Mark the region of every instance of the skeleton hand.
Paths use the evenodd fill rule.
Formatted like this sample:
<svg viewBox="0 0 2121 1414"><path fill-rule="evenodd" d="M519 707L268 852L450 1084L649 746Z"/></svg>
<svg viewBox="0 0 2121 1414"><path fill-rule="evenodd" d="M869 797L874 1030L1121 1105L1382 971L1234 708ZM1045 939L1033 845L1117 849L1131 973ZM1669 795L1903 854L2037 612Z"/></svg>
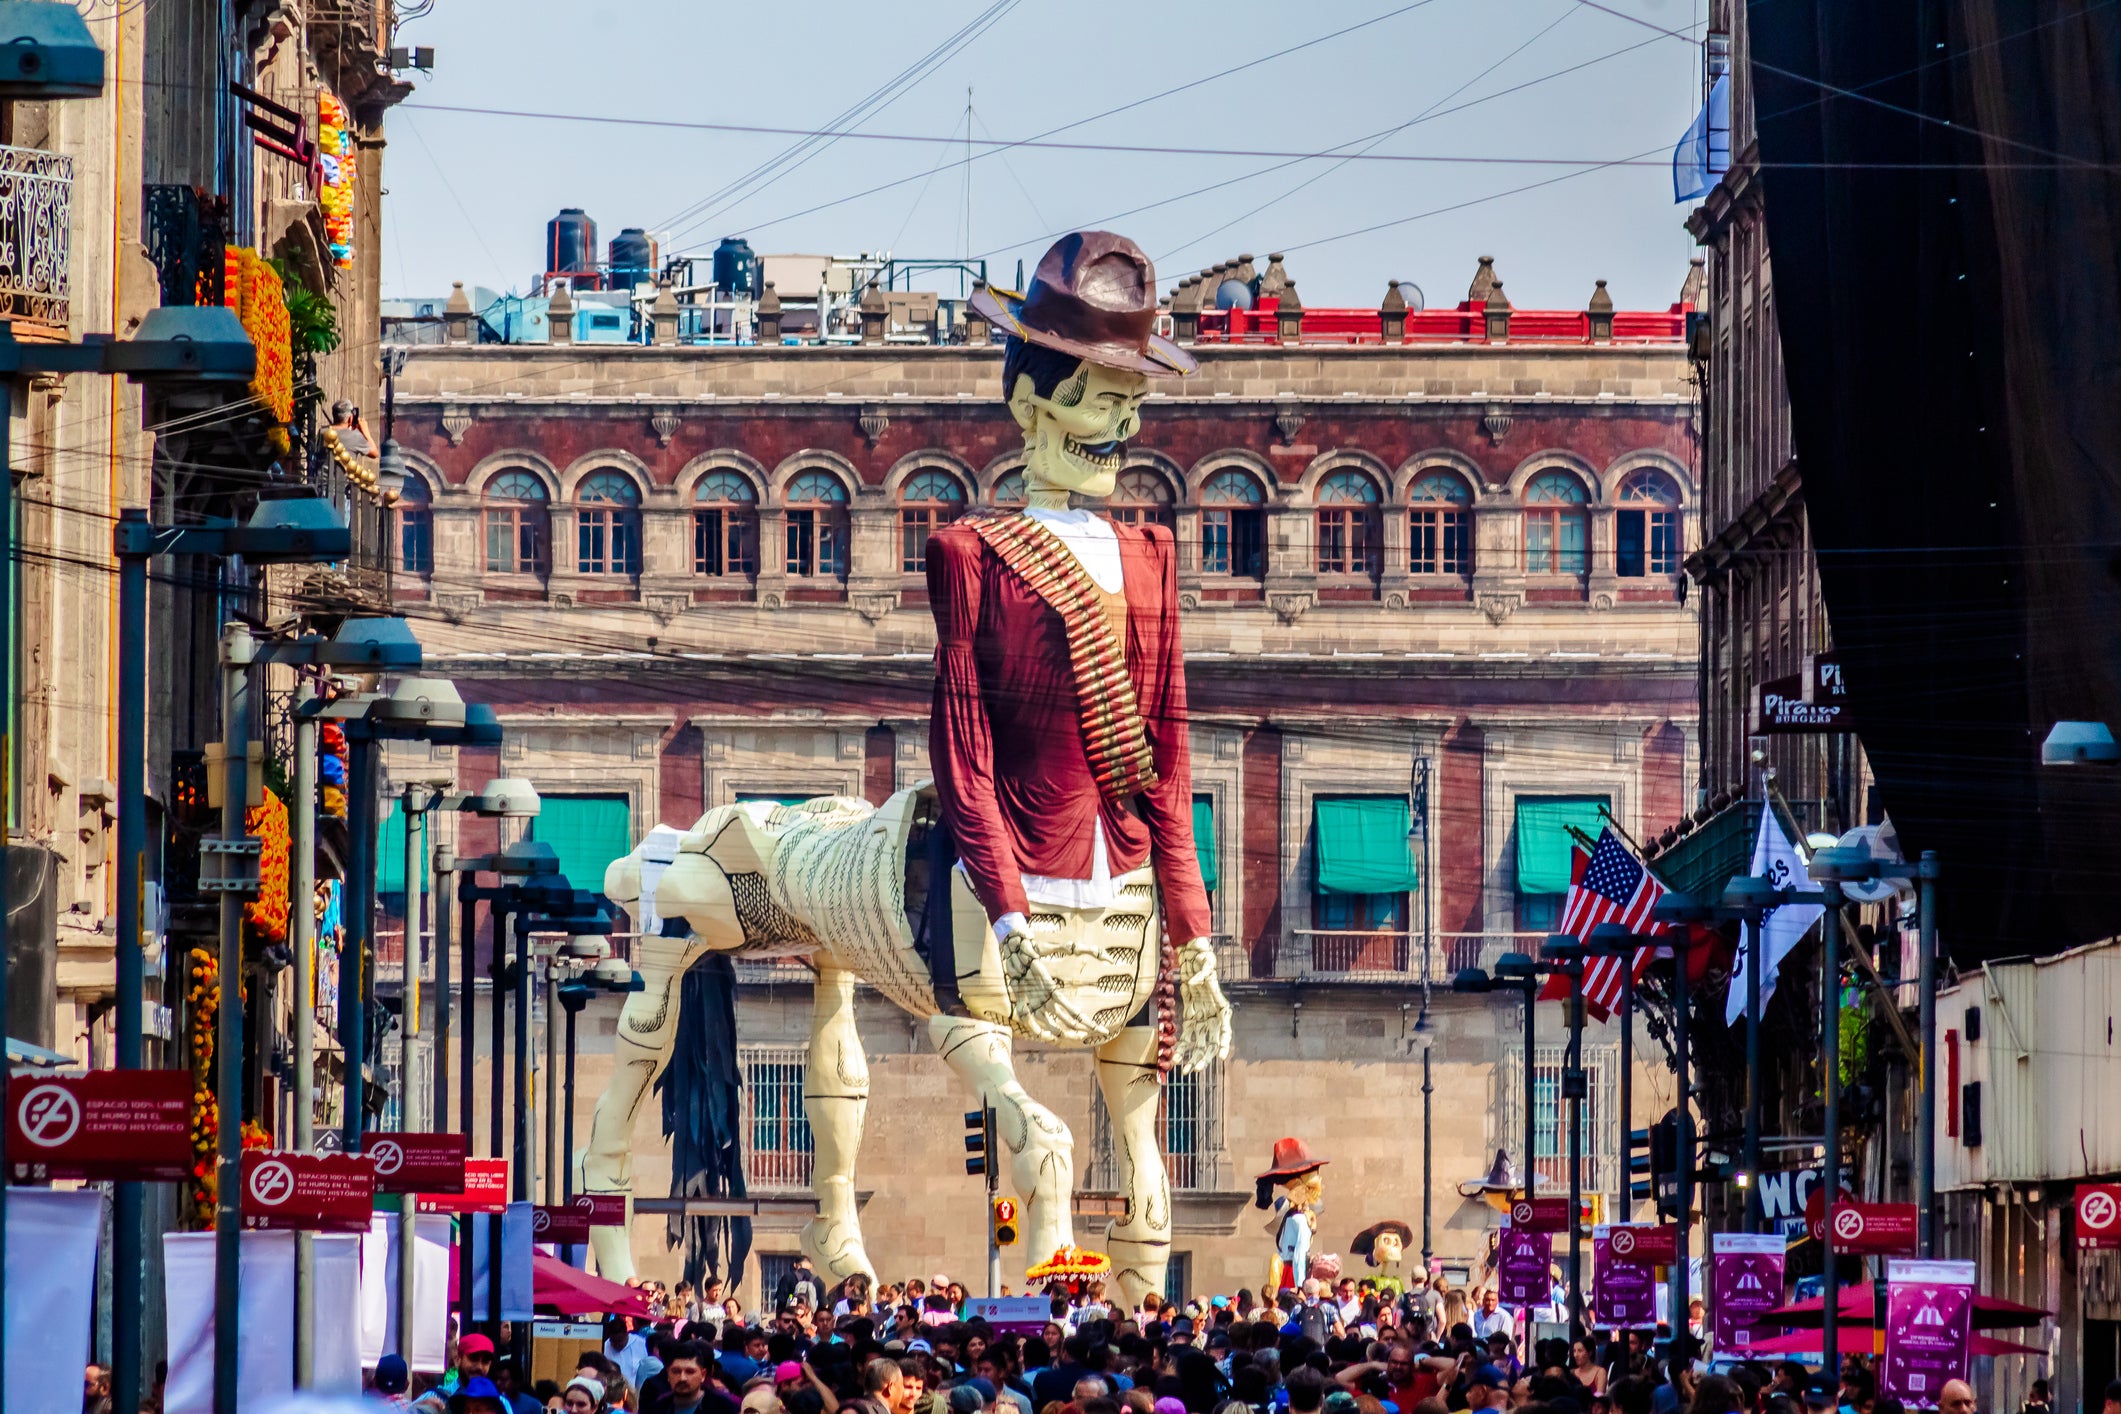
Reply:
<svg viewBox="0 0 2121 1414"><path fill-rule="evenodd" d="M1220 987L1211 941L1204 937L1191 940L1181 947L1178 959L1180 1019L1174 1064L1181 1073L1197 1072L1216 1060L1228 1058L1232 1036L1232 1010Z"/></svg>
<svg viewBox="0 0 2121 1414"><path fill-rule="evenodd" d="M1009 1000L1012 1027L1050 1044L1084 1044L1095 1033L1091 1023L1064 997L1046 965L1048 950L1027 927L1016 926L1012 924L1001 930L998 943Z"/></svg>

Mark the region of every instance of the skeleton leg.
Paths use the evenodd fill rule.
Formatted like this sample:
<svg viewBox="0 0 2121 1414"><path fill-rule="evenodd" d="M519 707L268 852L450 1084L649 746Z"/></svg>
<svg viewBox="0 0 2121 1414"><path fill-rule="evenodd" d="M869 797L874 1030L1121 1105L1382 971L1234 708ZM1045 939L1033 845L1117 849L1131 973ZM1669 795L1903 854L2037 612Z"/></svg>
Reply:
<svg viewBox="0 0 2121 1414"><path fill-rule="evenodd" d="M1124 1217L1107 1228L1106 1243L1125 1310L1138 1308L1144 1294L1163 1293L1170 1248L1171 1210L1168 1177L1157 1142L1157 1115L1162 1088L1156 1065L1158 1039L1155 1026L1130 1026L1096 1052L1097 1076L1108 1113L1127 1206Z"/></svg>
<svg viewBox="0 0 2121 1414"><path fill-rule="evenodd" d="M1013 1071L1010 1032L1005 1026L972 1018L937 1015L929 1020L930 1041L982 1103L995 1106L1000 1137L1014 1155L1013 1183L1026 1205L1025 1236L1034 1261L1043 1261L1061 1246L1072 1244L1072 1136L1061 1119L1026 1093Z"/></svg>
<svg viewBox="0 0 2121 1414"><path fill-rule="evenodd" d="M875 1280L875 1270L863 1246L854 1191L854 1172L869 1095L869 1076L854 1017L854 973L820 962L803 1096L814 1147L812 1187L820 1209L802 1233L802 1247L828 1286L859 1272Z"/></svg>

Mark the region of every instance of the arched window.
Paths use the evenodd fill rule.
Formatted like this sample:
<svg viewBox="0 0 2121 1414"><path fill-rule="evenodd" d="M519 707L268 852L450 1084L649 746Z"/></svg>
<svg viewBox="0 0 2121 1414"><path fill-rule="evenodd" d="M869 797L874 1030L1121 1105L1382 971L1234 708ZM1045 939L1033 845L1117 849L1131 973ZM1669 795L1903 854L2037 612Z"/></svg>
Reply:
<svg viewBox="0 0 2121 1414"><path fill-rule="evenodd" d="M758 526L756 490L748 478L732 470L714 470L701 477L695 488L694 533L695 573L705 576L755 576L758 571Z"/></svg>
<svg viewBox="0 0 2121 1414"><path fill-rule="evenodd" d="M1317 568L1320 573L1378 575L1382 564L1382 497L1374 480L1356 470L1339 470L1324 477L1318 486L1316 519Z"/></svg>
<svg viewBox="0 0 2121 1414"><path fill-rule="evenodd" d="M1410 569L1414 574L1471 575L1473 567L1471 492L1463 478L1448 471L1429 471L1419 476L1410 489Z"/></svg>
<svg viewBox="0 0 2121 1414"><path fill-rule="evenodd" d="M1676 484L1662 472L1642 468L1628 474L1621 482L1616 497L1619 507L1615 517L1615 570L1622 577L1672 576L1678 574L1683 550L1681 537L1680 498Z"/></svg>
<svg viewBox="0 0 2121 1414"><path fill-rule="evenodd" d="M1022 470L1013 470L1006 473L995 482L990 494L991 503L998 506L1020 506L1028 503L1028 488Z"/></svg>
<svg viewBox="0 0 2121 1414"><path fill-rule="evenodd" d="M1208 477L1201 490L1201 569L1203 573L1263 578L1265 564L1264 509L1266 492L1254 476L1235 468L1219 471Z"/></svg>
<svg viewBox="0 0 2121 1414"><path fill-rule="evenodd" d="M1153 523L1171 528L1175 526L1175 498L1167 481L1155 471L1144 468L1123 470L1118 477L1113 495L1108 500L1106 510L1110 520L1132 524Z"/></svg>
<svg viewBox="0 0 2121 1414"><path fill-rule="evenodd" d="M532 472L517 469L500 472L487 482L484 492L483 520L487 571L491 573L542 574L548 569L550 544L549 497L544 483Z"/></svg>
<svg viewBox="0 0 2121 1414"><path fill-rule="evenodd" d="M400 547L400 568L408 574L430 576L433 572L433 533L434 527L432 492L425 479L417 474L407 474L396 507Z"/></svg>
<svg viewBox="0 0 2121 1414"><path fill-rule="evenodd" d="M848 493L843 483L829 472L813 470L799 473L786 488L786 572L791 576L844 578L848 572Z"/></svg>
<svg viewBox="0 0 2121 1414"><path fill-rule="evenodd" d="M634 481L621 471L608 470L591 473L577 487L577 523L578 573L605 575L638 575L641 571L640 491Z"/></svg>
<svg viewBox="0 0 2121 1414"><path fill-rule="evenodd" d="M1525 571L1530 574L1585 575L1588 571L1588 494L1581 480L1564 471L1548 471L1535 476L1526 486L1524 520Z"/></svg>
<svg viewBox="0 0 2121 1414"><path fill-rule="evenodd" d="M966 508L965 492L959 482L947 472L926 468L909 476L901 487L901 507L902 573L921 573L925 571L926 551L929 538L934 532L957 518Z"/></svg>

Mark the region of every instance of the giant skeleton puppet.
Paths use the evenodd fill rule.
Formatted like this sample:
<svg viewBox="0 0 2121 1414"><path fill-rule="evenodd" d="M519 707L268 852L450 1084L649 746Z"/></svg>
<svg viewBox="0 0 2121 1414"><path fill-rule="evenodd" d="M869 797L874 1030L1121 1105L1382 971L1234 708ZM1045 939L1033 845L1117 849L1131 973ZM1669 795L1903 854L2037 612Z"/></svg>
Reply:
<svg viewBox="0 0 2121 1414"><path fill-rule="evenodd" d="M852 998L859 978L926 1023L931 1043L982 1102L997 1108L1033 1260L1072 1246L1073 1141L1065 1124L1020 1085L1011 1060L1016 1037L1092 1050L1125 1181L1126 1211L1104 1234L1126 1304L1163 1290L1172 1214L1155 1121L1166 1068L1197 1069L1227 1054L1232 1018L1215 973L1208 905L1195 851L1174 538L1166 527L1116 523L1075 504L1110 495L1151 380L1190 372L1194 360L1154 333L1154 269L1133 241L1095 230L1068 235L1046 252L1025 295L980 289L973 307L1007 336L1003 395L1024 436L1027 508L969 514L930 539L926 569L938 640L930 742L934 778L875 806L847 797L715 807L679 838L652 838L607 871L607 893L663 924L640 948L645 991L628 998L619 1025L613 1082L600 1098L581 1166L583 1192L629 1195L632 1121L676 1039L678 981L702 958L808 956L818 970L804 1103L814 1138L813 1186L820 1210L801 1235L804 1249L829 1281L874 1271L859 1226L853 1176L869 1088ZM621 1280L633 1272L626 1228L602 1227L593 1236L601 1272Z"/></svg>

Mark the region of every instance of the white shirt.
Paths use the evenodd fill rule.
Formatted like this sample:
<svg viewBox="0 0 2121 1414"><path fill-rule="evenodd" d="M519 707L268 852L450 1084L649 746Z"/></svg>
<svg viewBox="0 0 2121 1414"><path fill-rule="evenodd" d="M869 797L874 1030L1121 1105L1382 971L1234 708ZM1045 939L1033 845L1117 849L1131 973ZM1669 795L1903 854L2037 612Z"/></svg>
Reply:
<svg viewBox="0 0 2121 1414"><path fill-rule="evenodd" d="M629 1386L638 1386L636 1375L639 1365L650 1354L645 1340L639 1333L633 1333L621 1348L614 1350L607 1339L603 1344L603 1353L618 1366Z"/></svg>
<svg viewBox="0 0 2121 1414"><path fill-rule="evenodd" d="M1515 1320L1509 1308L1499 1306L1492 1312L1477 1310L1472 1315L1470 1323L1475 1337L1484 1340L1498 1332L1515 1337Z"/></svg>

